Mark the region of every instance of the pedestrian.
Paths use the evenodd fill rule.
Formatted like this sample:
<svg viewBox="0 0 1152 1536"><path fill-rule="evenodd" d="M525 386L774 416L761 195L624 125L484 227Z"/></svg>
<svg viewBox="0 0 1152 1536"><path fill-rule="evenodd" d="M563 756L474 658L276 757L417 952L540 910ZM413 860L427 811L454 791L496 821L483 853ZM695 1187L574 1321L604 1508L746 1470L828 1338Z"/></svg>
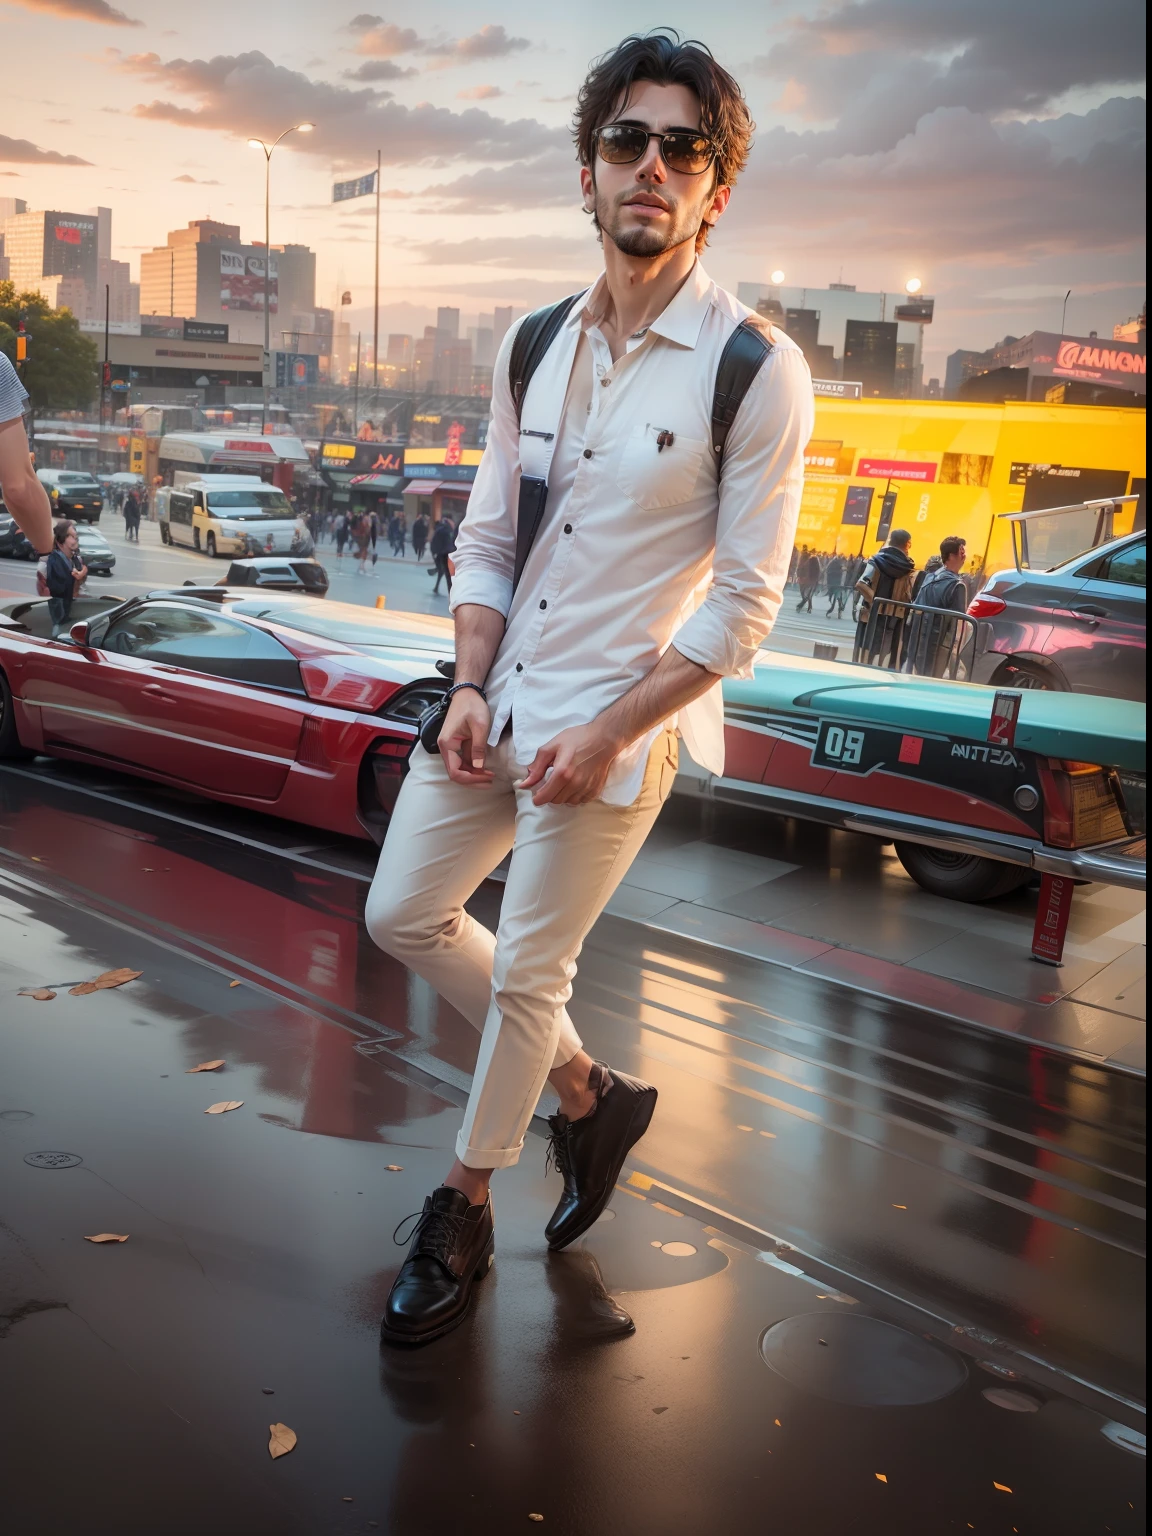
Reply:
<svg viewBox="0 0 1152 1536"><path fill-rule="evenodd" d="M821 570L819 558L814 551L802 553L798 566L797 575L800 591L800 600L795 611L799 612L805 609L811 614L813 594L820 588Z"/></svg>
<svg viewBox="0 0 1152 1536"><path fill-rule="evenodd" d="M5 353L0 352L0 493L4 505L36 552L40 565L49 558L54 548L50 500L44 487L35 474L29 447L24 415L29 397L14 366Z"/></svg>
<svg viewBox="0 0 1152 1536"><path fill-rule="evenodd" d="M413 551L416 561L420 562L423 558L428 532L428 525L423 515L417 515L413 523L411 533Z"/></svg>
<svg viewBox="0 0 1152 1536"><path fill-rule="evenodd" d="M890 533L887 544L868 561L857 583L861 600L853 660L884 667L895 667L899 664L904 622L904 609L893 604L907 604L911 601L916 567L910 556L911 534L898 528Z"/></svg>
<svg viewBox="0 0 1152 1536"><path fill-rule="evenodd" d="M845 586L845 559L837 553L833 553L825 569L825 585L828 597L828 608L825 619L832 619L834 612L837 619L843 616L846 599Z"/></svg>
<svg viewBox="0 0 1152 1536"><path fill-rule="evenodd" d="M134 489L130 487L125 496L123 506L123 512L125 524L125 538L139 543L140 507Z"/></svg>
<svg viewBox="0 0 1152 1536"><path fill-rule="evenodd" d="M452 588L452 573L449 566L449 557L456 546L454 526L450 518L445 515L440 518L433 530L430 545L436 576L432 593L439 594L441 579L447 582L447 593L450 599Z"/></svg>
<svg viewBox="0 0 1152 1536"><path fill-rule="evenodd" d="M963 628L944 613L964 613L968 603L967 591L960 572L967 557L965 540L958 536L948 536L940 543L940 557L932 557L927 564L936 567L919 582L915 600L918 609L928 610L912 614L909 629L906 669L921 675L942 677L951 669L954 676L958 668L957 630Z"/></svg>
<svg viewBox="0 0 1152 1536"><path fill-rule="evenodd" d="M67 625L75 596L79 593L87 576L87 568L79 554L79 543L74 523L61 519L53 529L53 549L47 558L45 580L49 595L49 610L52 626L52 638L56 638Z"/></svg>
<svg viewBox="0 0 1152 1536"><path fill-rule="evenodd" d="M403 534L399 515L394 513L390 519L388 532L391 549L393 556L404 556Z"/></svg>
<svg viewBox="0 0 1152 1536"><path fill-rule="evenodd" d="M550 1248L563 1249L588 1230L606 1206L630 1148L646 1131L658 1089L588 1056L566 1010L582 940L644 843L676 775L678 721L703 767L723 772L720 678L749 670L777 615L803 487L803 453L815 420L810 375L798 346L713 283L697 260L745 159L752 124L739 86L702 46L662 32L628 39L597 61L579 93L575 124L583 199L602 241L604 270L591 289L522 321L532 346L503 349L493 386L488 437L460 534L451 600L455 624L455 677L434 753L413 747L366 907L371 938L429 982L484 1035L452 1167L419 1212L411 1248L388 1297L381 1333L385 1343L422 1344L461 1323L495 1249L489 1178L517 1161L542 1089L549 1080L560 1098L549 1127L564 1191L544 1234ZM714 474L700 474L700 440L711 444L718 366L726 344L742 322L767 342ZM463 904L510 850L497 934L484 930ZM537 359L530 383L508 377L513 352ZM551 346L540 341L547 320L556 322Z"/></svg>
<svg viewBox="0 0 1152 1536"><path fill-rule="evenodd" d="M368 559L371 549L371 519L362 511L355 520L352 527L351 534L356 549L357 563L356 574L367 574Z"/></svg>
<svg viewBox="0 0 1152 1536"><path fill-rule="evenodd" d="M338 519L335 530L336 555L339 560L343 560L344 549L349 536L350 526L349 518L346 514Z"/></svg>
<svg viewBox="0 0 1152 1536"><path fill-rule="evenodd" d="M794 545L791 554L786 583L788 585L793 585L796 581L796 575L800 556L800 552Z"/></svg>

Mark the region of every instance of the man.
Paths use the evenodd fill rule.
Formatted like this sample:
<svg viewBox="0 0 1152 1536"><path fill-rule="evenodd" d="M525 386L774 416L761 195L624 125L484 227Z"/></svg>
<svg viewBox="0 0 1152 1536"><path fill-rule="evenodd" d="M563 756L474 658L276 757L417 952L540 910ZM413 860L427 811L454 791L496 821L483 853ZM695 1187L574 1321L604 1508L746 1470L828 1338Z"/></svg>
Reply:
<svg viewBox="0 0 1152 1536"><path fill-rule="evenodd" d="M79 543L75 526L71 521L60 520L53 529L54 548L47 558L45 579L49 595L49 611L52 622L52 637L56 638L67 626L74 598L81 588L87 576L87 568L79 554Z"/></svg>
<svg viewBox="0 0 1152 1536"><path fill-rule="evenodd" d="M53 547L51 507L47 492L36 476L32 462L23 415L29 396L7 354L0 353L0 494L7 509L32 545L41 561L51 554Z"/></svg>
<svg viewBox="0 0 1152 1536"><path fill-rule="evenodd" d="M371 937L427 980L483 1034L455 1161L421 1212L412 1246L389 1296L381 1333L387 1343L423 1343L460 1323L494 1249L490 1174L515 1163L545 1081L559 1094L551 1145L565 1188L544 1236L554 1250L576 1240L603 1211L628 1151L648 1127L658 1090L589 1058L566 1010L582 941L640 849L672 785L681 732L695 760L723 771L721 677L748 674L780 606L814 416L810 377L801 350L778 331L734 419L719 466L710 424L720 352L749 312L708 278L697 259L745 161L752 126L738 85L701 45L659 33L629 39L594 65L579 94L574 124L584 205L604 243L604 273L569 309L516 411L508 375L516 328L504 339L494 372L491 427L460 536L452 598L456 635L455 680L436 755L415 747L365 910ZM470 918L463 902L511 848L497 935ZM517 574L517 487L523 477L548 482L536 540Z"/></svg>
<svg viewBox="0 0 1152 1536"><path fill-rule="evenodd" d="M134 489L130 487L127 492L123 505L123 512L125 524L125 539L139 542L140 508Z"/></svg>
<svg viewBox="0 0 1152 1536"><path fill-rule="evenodd" d="M430 546L430 551L434 561L436 577L433 589L433 594L439 594L441 579L447 582L447 594L451 599L452 587L452 574L449 564L449 557L456 546L455 528L450 518L445 515L441 517L433 529Z"/></svg>
<svg viewBox="0 0 1152 1536"><path fill-rule="evenodd" d="M413 551L417 562L422 561L428 534L428 525L423 515L419 514L413 522L411 533Z"/></svg>
<svg viewBox="0 0 1152 1536"><path fill-rule="evenodd" d="M862 598L853 660L882 666L895 665L898 660L904 625L903 609L889 607L888 603L910 603L914 589L915 565L910 556L911 534L898 528L890 533L887 544L868 561L856 584Z"/></svg>
<svg viewBox="0 0 1152 1536"><path fill-rule="evenodd" d="M798 581L800 589L800 600L797 605L797 613L805 609L812 613L812 599L820 584L821 576L820 560L815 551L802 553L798 568Z"/></svg>
<svg viewBox="0 0 1152 1536"><path fill-rule="evenodd" d="M926 573L914 597L918 607L936 611L933 615L915 613L909 636L907 669L924 675L943 677L950 664L959 626L942 616L942 612L965 613L968 603L967 591L960 574L967 557L965 540L958 536L950 536L941 541L939 562L935 570Z"/></svg>
<svg viewBox="0 0 1152 1536"><path fill-rule="evenodd" d="M828 607L825 619L832 619L834 611L838 619L843 616L846 598L845 589L845 562L843 557L834 552L829 560L825 573L825 584L828 597Z"/></svg>

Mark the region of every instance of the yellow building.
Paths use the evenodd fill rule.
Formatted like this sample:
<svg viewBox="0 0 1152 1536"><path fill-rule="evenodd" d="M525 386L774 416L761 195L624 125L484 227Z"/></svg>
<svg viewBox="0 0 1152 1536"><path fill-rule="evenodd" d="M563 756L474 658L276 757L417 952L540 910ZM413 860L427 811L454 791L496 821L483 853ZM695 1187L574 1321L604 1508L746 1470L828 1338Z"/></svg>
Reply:
<svg viewBox="0 0 1152 1536"><path fill-rule="evenodd" d="M1013 563L1009 528L996 514L1071 503L1144 490L1146 412L1137 409L1012 402L1000 405L961 402L816 399L816 432L806 452L807 473L796 541L818 551L871 555L894 526L913 534L913 554L920 565L948 534L960 534L968 541L970 567L998 568ZM1115 525L1118 533L1132 527L1132 509Z"/></svg>

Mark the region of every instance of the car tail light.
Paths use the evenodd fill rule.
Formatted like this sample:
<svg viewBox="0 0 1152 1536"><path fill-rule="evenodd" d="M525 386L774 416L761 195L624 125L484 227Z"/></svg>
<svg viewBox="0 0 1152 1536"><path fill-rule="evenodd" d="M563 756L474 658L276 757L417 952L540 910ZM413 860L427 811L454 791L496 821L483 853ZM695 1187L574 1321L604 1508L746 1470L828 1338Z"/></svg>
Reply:
<svg viewBox="0 0 1152 1536"><path fill-rule="evenodd" d="M1120 839L1129 834L1114 772L1097 765L1075 761L1039 758L1037 762L1043 790L1045 842L1051 846L1068 848L1094 845Z"/></svg>
<svg viewBox="0 0 1152 1536"><path fill-rule="evenodd" d="M970 617L978 619L987 619L998 615L1005 611L1007 605L1004 599L988 592L980 592L971 602L968 607L967 612Z"/></svg>

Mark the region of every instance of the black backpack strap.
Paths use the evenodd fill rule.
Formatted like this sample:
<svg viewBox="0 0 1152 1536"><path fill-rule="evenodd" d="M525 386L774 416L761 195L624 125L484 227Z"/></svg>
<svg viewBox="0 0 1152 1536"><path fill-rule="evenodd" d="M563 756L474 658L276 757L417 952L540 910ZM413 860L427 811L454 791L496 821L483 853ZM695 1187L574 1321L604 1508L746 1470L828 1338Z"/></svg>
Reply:
<svg viewBox="0 0 1152 1536"><path fill-rule="evenodd" d="M530 313L519 326L513 342L509 363L509 381L514 407L519 420L527 389L534 374L575 304L586 290L582 290L558 302Z"/></svg>
<svg viewBox="0 0 1152 1536"><path fill-rule="evenodd" d="M740 406L766 358L774 348L770 329L761 327L755 320L745 319L734 331L727 341L719 362L714 392L711 425L713 446L717 456L717 466L719 471L727 438Z"/></svg>

